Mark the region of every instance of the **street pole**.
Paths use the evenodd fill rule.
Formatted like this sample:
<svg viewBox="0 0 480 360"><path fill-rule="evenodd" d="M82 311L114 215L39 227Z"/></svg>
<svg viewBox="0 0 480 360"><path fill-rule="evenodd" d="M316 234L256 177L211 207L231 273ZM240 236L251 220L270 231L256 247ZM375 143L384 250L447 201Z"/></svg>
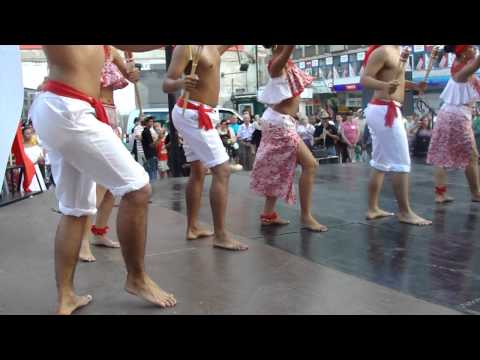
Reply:
<svg viewBox="0 0 480 360"><path fill-rule="evenodd" d="M259 79L258 72L259 68L258 63L258 45L255 45L255 55L256 73L256 87L257 93L258 95L259 83Z"/></svg>
<svg viewBox="0 0 480 360"><path fill-rule="evenodd" d="M168 96L169 120L169 134L170 140L169 155L171 170L173 177L179 177L183 176L182 166L181 161L181 152L184 151L180 148L178 138L178 134L172 120L172 112L174 107L176 103L176 94L169 93ZM168 44L165 48L166 56L166 70L168 71L171 62L173 51L173 46Z"/></svg>

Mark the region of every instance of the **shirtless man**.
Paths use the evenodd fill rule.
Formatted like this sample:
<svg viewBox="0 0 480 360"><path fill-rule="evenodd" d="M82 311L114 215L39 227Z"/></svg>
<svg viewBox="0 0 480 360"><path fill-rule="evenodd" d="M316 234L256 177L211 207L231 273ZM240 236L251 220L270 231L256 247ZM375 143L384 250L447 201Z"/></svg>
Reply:
<svg viewBox="0 0 480 360"><path fill-rule="evenodd" d="M220 86L220 69L221 55L231 46L227 45L204 45L198 65L197 75L187 75L182 78L182 74L190 74L191 62L191 54L197 51L198 46L193 45L176 46L172 56L172 61L169 67L162 89L167 93L173 93L182 89L190 93L190 99L184 113L183 109L184 99L180 98L172 113L173 122L183 139L186 158L191 164L191 175L186 188L187 226L186 236L189 241L214 235L214 246L224 249L237 251L248 250L247 246L231 238L225 230L225 220L227 204L229 178L230 174L229 157L215 127L215 123L219 122L218 113L213 109L218 105ZM213 177L210 192L210 201L212 210L214 226L214 232L200 228L198 221L198 214L200 206L206 168L211 170Z"/></svg>
<svg viewBox="0 0 480 360"><path fill-rule="evenodd" d="M363 86L375 90L373 99L365 110L366 118L372 137L373 149L371 164L373 170L369 185L367 220L371 220L395 215L379 208L379 196L383 183L385 172L392 172L393 187L399 208L398 218L400 222L417 225L430 225L431 221L422 218L413 212L409 203L409 184L410 158L407 137L400 108L403 103L405 90L412 89L423 91L427 88L425 83L416 84L405 80L405 71L400 62L401 50L400 45L375 45L370 47L365 59L365 69L361 81Z"/></svg>
<svg viewBox="0 0 480 360"><path fill-rule="evenodd" d="M55 238L55 267L58 295L57 313L68 315L91 302L91 295L79 296L74 292L74 276L87 216L96 214L96 182L110 190L114 196L122 196L117 221L117 231L127 269L125 290L160 307L173 307L176 303L174 296L160 289L146 273L144 263L148 201L151 192L148 176L143 168L134 160L107 123L108 118L100 101L100 75L105 59L102 45L49 45L43 46L50 69L49 79L43 86L44 92L37 97L31 109L31 118L49 153L54 178L57 185L56 193L62 215ZM122 50L145 51L161 47L152 45L146 46L121 45Z"/></svg>

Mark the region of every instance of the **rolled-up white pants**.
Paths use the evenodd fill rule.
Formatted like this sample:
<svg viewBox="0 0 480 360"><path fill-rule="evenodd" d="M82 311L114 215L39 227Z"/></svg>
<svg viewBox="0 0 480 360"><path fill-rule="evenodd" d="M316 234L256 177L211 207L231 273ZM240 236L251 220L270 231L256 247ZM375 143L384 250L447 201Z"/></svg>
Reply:
<svg viewBox="0 0 480 360"><path fill-rule="evenodd" d="M209 130L200 129L198 125L198 113L196 110L186 109L185 112L177 104L172 111L172 119L176 129L182 137L184 142L183 146L187 162L201 161L204 166L208 168L213 168L228 161L229 157L218 132L214 127L220 122L218 112L214 111L208 113L212 121L214 128ZM200 103L190 100L192 104L199 105ZM208 108L205 104L204 106Z"/></svg>
<svg viewBox="0 0 480 360"><path fill-rule="evenodd" d="M77 217L96 214L96 182L111 191L114 196L122 196L130 192L141 189L149 183L148 175L142 166L137 163L108 125L97 120L94 109L87 103L83 101L60 96L46 92L39 95L34 102L30 110L30 116L34 126L49 154L52 172L56 185L56 195L59 202L60 211L64 214Z"/></svg>
<svg viewBox="0 0 480 360"><path fill-rule="evenodd" d="M365 111L366 119L372 138L372 159L369 165L378 170L384 172L398 172L409 173L411 168L411 163L408 144L407 134L405 129L403 117L399 108L397 108L397 115L393 123L392 127L385 127L385 116L387 112L387 105L377 105L369 104Z"/></svg>

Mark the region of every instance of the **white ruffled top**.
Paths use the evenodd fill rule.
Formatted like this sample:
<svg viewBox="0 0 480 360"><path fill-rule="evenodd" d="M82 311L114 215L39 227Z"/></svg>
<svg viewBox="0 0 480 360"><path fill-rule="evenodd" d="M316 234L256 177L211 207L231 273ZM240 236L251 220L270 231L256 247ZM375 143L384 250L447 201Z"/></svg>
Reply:
<svg viewBox="0 0 480 360"><path fill-rule="evenodd" d="M470 81L463 83L456 82L453 78L450 78L447 84L440 97L444 102L445 104L457 106L466 105L470 105L480 100L480 95L473 85Z"/></svg>
<svg viewBox="0 0 480 360"><path fill-rule="evenodd" d="M285 100L293 97L286 75L270 79L265 87L263 92L260 95L258 100L262 103L271 106L278 104Z"/></svg>

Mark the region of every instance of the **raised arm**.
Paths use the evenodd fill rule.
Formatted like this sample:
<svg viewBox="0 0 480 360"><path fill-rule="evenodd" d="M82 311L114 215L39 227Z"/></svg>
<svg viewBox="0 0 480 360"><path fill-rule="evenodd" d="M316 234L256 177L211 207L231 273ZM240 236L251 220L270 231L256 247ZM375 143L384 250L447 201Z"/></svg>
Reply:
<svg viewBox="0 0 480 360"><path fill-rule="evenodd" d="M187 46L183 45L180 45L175 47L172 55L172 59L168 69L166 77L163 83L163 91L166 93L174 93L181 89L189 87L190 82L194 82L194 79L189 79L189 77L182 78L182 76L189 63L189 56L187 52ZM197 79L199 78L195 76Z"/></svg>
<svg viewBox="0 0 480 360"><path fill-rule="evenodd" d="M140 52L145 52L162 48L166 45L112 45L115 47L123 51Z"/></svg>
<svg viewBox="0 0 480 360"><path fill-rule="evenodd" d="M275 78L281 76L283 72L283 70L289 59L295 47L295 45L283 45L281 50L280 53L275 56L272 60L270 67L270 73L271 77Z"/></svg>
<svg viewBox="0 0 480 360"><path fill-rule="evenodd" d="M121 56L120 52L115 48L111 46L110 46L113 59L113 62L117 67L120 71L124 77L128 77L128 73L125 59Z"/></svg>
<svg viewBox="0 0 480 360"><path fill-rule="evenodd" d="M221 57L229 48L236 45L217 45L217 49Z"/></svg>
<svg viewBox="0 0 480 360"><path fill-rule="evenodd" d="M480 55L479 55L472 61L466 65L459 71L453 76L453 78L456 82L460 82L462 83L467 82L471 75L473 75L480 67Z"/></svg>

